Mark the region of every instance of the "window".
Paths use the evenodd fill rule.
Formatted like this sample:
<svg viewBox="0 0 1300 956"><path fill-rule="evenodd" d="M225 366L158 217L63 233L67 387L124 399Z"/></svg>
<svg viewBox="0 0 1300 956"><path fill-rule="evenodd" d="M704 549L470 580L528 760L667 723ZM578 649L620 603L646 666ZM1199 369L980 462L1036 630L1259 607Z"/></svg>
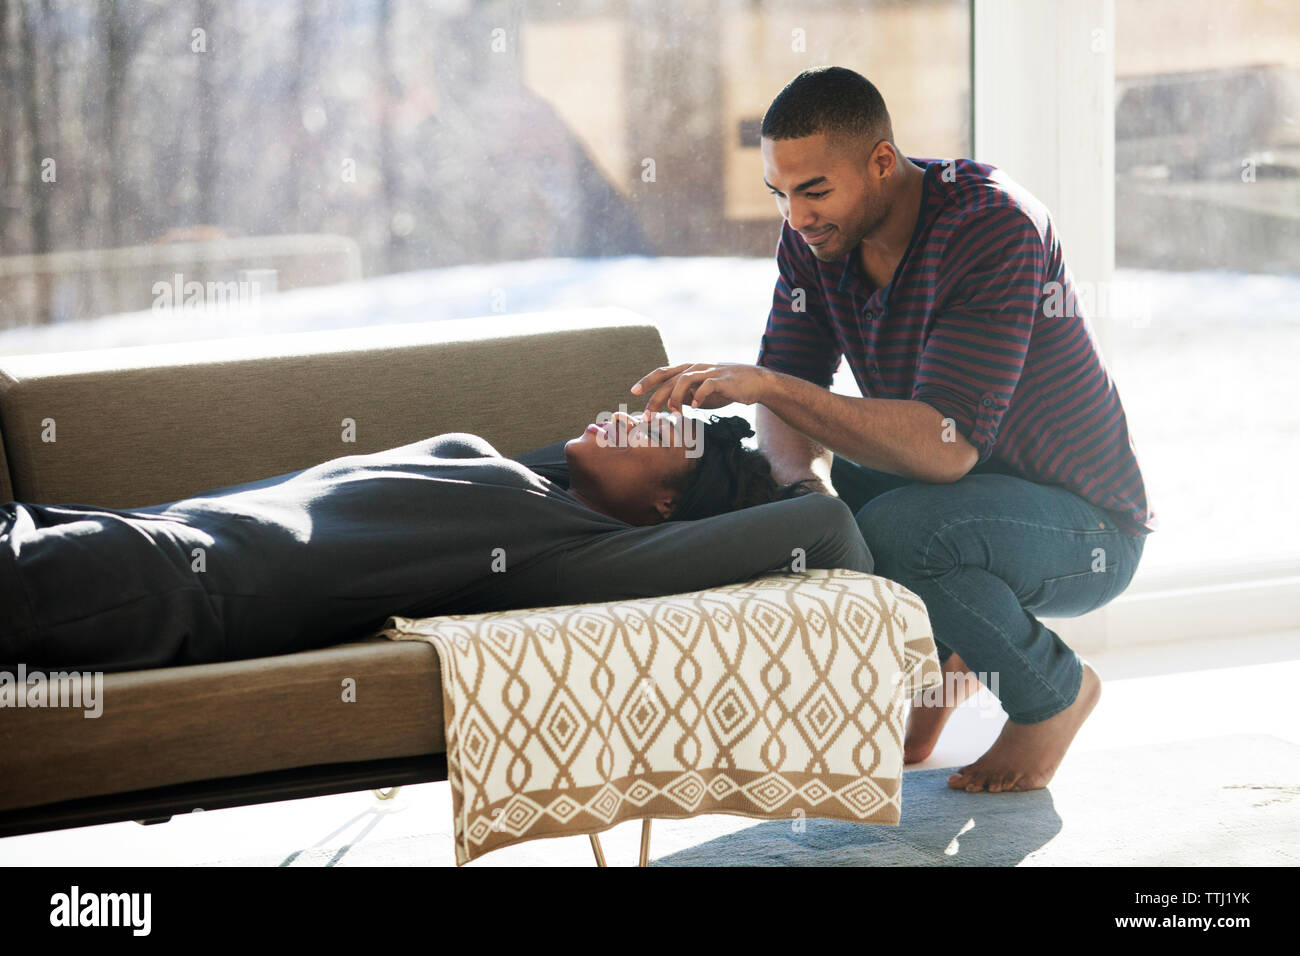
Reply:
<svg viewBox="0 0 1300 956"><path fill-rule="evenodd" d="M966 0L783 3L761 0L477 2L196 0L182 3L10 3L0 29L0 63L14 81L0 85L0 114L9 119L8 159L0 168L0 353L71 349L300 329L512 313L567 306L623 304L656 320L674 359L753 361L771 297L780 217L762 182L756 129L771 98L800 70L827 62L853 67L876 82L892 112L898 143L912 156L957 156L969 152L969 14ZM857 392L846 372L836 386Z"/></svg>
<svg viewBox="0 0 1300 956"><path fill-rule="evenodd" d="M1149 540L1143 564L1214 566L1218 572L1300 556L1300 507L1292 487L1300 455L1300 411L1293 402L1295 363L1300 346L1300 106L1300 8L1283 0L1151 0L1116 4L1115 151L1115 286L1129 291L1129 310L1111 325L1113 364L1162 530Z"/></svg>

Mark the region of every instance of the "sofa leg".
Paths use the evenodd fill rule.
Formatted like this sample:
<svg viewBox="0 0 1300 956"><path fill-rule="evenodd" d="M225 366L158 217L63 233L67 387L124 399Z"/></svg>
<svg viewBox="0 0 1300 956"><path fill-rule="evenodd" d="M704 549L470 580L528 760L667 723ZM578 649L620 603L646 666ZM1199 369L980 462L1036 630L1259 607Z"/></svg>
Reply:
<svg viewBox="0 0 1300 956"><path fill-rule="evenodd" d="M598 868L607 866L599 839L598 834L591 834L589 837Z"/></svg>
<svg viewBox="0 0 1300 956"><path fill-rule="evenodd" d="M371 791L377 800L388 800L394 798L402 788L401 785L389 788L377 788Z"/></svg>
<svg viewBox="0 0 1300 956"><path fill-rule="evenodd" d="M136 822L141 825L154 825L169 822L172 818L171 814L166 816L155 817L136 820Z"/></svg>

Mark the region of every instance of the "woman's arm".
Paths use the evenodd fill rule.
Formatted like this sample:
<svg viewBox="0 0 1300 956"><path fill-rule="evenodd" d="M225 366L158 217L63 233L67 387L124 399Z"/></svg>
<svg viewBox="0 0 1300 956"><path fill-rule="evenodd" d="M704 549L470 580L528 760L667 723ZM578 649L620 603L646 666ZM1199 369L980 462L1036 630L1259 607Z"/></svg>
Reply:
<svg viewBox="0 0 1300 956"><path fill-rule="evenodd" d="M558 569L559 603L584 603L646 597L697 590L745 580L765 572L789 568L802 551L802 568L843 568L872 574L875 563L848 506L835 497L814 493L787 500L761 505L697 521L674 522L613 532L563 554Z"/></svg>

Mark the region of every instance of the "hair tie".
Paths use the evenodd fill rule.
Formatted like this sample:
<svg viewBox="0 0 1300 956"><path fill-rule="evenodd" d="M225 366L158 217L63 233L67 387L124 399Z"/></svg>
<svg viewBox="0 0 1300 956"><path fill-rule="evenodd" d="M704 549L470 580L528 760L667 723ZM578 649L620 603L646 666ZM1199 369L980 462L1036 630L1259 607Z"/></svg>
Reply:
<svg viewBox="0 0 1300 956"><path fill-rule="evenodd" d="M702 452L693 481L673 515L672 520L695 520L728 512L735 479L727 464L727 449L736 446L741 440L755 433L744 418L737 416L720 417L712 414L707 422L703 422Z"/></svg>

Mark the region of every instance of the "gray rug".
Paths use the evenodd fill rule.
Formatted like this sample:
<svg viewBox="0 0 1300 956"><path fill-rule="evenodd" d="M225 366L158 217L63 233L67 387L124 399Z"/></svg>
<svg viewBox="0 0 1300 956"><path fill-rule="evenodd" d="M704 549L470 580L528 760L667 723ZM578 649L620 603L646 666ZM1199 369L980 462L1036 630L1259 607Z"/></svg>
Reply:
<svg viewBox="0 0 1300 956"><path fill-rule="evenodd" d="M652 866L1119 866L1300 865L1300 746L1269 735L1241 735L1070 755L1048 789L1018 794L969 794L946 787L952 768L904 773L902 822L898 827L869 826L811 819L799 827L789 822L762 822L710 838L705 827L698 844L657 857L653 849L672 840L652 840ZM438 860L447 854L450 838L446 832L431 832L426 836L356 841L341 847L314 846L291 857L221 861L228 865L340 865L419 866L435 862L431 841L438 841ZM528 864L558 862L547 841L535 841L513 861Z"/></svg>
<svg viewBox="0 0 1300 956"><path fill-rule="evenodd" d="M904 773L902 822L897 828L859 826L811 819L804 834L793 833L790 823L763 823L655 861L659 865L907 866L1119 865L1300 865L1300 747L1272 736L1231 737L1075 755L1062 767L1048 789L1023 793L971 794L950 789L945 783L953 768Z"/></svg>

